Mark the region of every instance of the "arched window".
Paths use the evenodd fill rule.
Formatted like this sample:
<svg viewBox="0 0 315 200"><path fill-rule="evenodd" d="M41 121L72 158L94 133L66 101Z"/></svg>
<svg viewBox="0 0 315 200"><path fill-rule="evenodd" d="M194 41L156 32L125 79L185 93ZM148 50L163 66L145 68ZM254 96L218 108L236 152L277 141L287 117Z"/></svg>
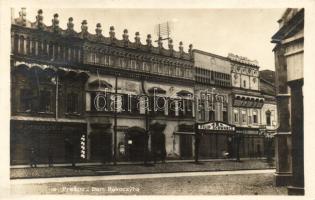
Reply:
<svg viewBox="0 0 315 200"><path fill-rule="evenodd" d="M271 125L271 113L268 109L268 111L266 111L266 125L269 126Z"/></svg>

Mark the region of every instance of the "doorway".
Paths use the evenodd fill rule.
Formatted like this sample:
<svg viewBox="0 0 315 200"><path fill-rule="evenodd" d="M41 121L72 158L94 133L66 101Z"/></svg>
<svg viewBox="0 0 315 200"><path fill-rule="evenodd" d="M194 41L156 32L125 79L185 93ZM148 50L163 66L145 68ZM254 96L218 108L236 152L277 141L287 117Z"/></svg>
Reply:
<svg viewBox="0 0 315 200"><path fill-rule="evenodd" d="M145 146L146 139L145 134L145 130L139 127L132 127L127 130L125 140L125 144L127 144L127 149L129 161L140 161L144 160Z"/></svg>
<svg viewBox="0 0 315 200"><path fill-rule="evenodd" d="M92 132L90 136L91 146L91 156L90 160L92 161L103 162L103 163L110 162L112 159L112 138L110 133L98 132Z"/></svg>
<svg viewBox="0 0 315 200"><path fill-rule="evenodd" d="M181 135L180 136L180 155L182 159L192 158L192 135L187 135L183 134Z"/></svg>

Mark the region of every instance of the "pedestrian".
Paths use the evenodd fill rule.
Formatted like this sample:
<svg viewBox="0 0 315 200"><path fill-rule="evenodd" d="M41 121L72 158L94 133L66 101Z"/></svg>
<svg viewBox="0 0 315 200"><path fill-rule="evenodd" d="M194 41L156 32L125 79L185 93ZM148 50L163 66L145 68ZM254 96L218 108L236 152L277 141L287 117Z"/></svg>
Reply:
<svg viewBox="0 0 315 200"><path fill-rule="evenodd" d="M31 147L30 152L30 164L31 168L35 167L36 169L37 165L36 151L34 147Z"/></svg>

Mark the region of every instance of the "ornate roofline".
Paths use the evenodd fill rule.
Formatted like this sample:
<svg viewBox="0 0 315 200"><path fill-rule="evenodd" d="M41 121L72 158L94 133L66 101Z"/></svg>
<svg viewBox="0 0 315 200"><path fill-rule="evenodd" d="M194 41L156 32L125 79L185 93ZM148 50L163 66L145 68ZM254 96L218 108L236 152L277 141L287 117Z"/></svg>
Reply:
<svg viewBox="0 0 315 200"><path fill-rule="evenodd" d="M144 52L186 60L193 60L192 50L193 46L189 45L188 53L184 51L183 44L181 41L179 44L179 49L180 50L176 51L172 48L174 47L173 42L171 39L168 42L168 49L163 47L162 41L159 41L158 47L154 47L152 44L152 36L148 33L146 40L146 44L141 44L140 33L138 32L135 33L134 42L129 40L128 30L126 28L123 32L122 39L117 39L114 26L110 26L109 37L105 37L102 32L102 27L100 23L96 23L95 35L88 32L87 20L83 20L81 24L81 32L77 32L72 28L74 28L73 17L68 18L67 29L63 29L59 27L59 16L56 12L53 17L51 26L48 26L43 23L43 13L42 9L39 9L36 18L36 22L31 22L26 19L26 13L25 8L21 8L23 9L19 13L19 17L13 20L12 25L12 29L15 25L17 27L15 28L22 27L32 30L37 30L41 32L47 32L55 34L57 36L61 36L81 39L82 40L86 40L90 42L108 45L132 50L136 50Z"/></svg>

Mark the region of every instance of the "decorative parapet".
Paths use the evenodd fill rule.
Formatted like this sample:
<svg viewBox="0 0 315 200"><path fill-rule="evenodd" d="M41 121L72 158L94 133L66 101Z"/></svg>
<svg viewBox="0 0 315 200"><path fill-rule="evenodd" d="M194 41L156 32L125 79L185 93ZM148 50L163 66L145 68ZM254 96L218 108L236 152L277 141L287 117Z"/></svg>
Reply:
<svg viewBox="0 0 315 200"><path fill-rule="evenodd" d="M73 17L68 18L67 28L65 30L59 27L59 23L58 14L54 14L52 21L52 25L48 26L43 23L43 11L40 9L37 14L35 22L31 22L26 19L26 13L25 8L21 8L23 9L19 13L19 17L13 21L13 25L18 26L24 27L36 30L39 30L56 34L57 32L60 36L71 37L87 40L88 41L106 45L115 45L116 47L120 47L130 49L136 49L145 52L167 56L180 59L189 60L194 59L190 52L188 53L184 52L183 44L181 41L179 47L179 51L175 51L171 40L170 42L169 40L168 49L164 48L162 42L159 42L158 47L154 47L152 44L151 34L147 35L146 44L141 43L140 33L138 32L135 33L135 41L133 42L129 41L128 35L128 31L124 30L123 38L120 40L115 37L115 31L114 26L110 26L109 37L105 37L102 33L101 24L99 23L96 25L95 34L88 33L88 24L86 20L83 20L81 24L81 32L77 33L74 29Z"/></svg>
<svg viewBox="0 0 315 200"><path fill-rule="evenodd" d="M256 60L249 60L248 58L240 56L230 53L228 55L228 59L230 59L232 61L237 62L243 64L249 65L255 67L259 67L258 61Z"/></svg>

